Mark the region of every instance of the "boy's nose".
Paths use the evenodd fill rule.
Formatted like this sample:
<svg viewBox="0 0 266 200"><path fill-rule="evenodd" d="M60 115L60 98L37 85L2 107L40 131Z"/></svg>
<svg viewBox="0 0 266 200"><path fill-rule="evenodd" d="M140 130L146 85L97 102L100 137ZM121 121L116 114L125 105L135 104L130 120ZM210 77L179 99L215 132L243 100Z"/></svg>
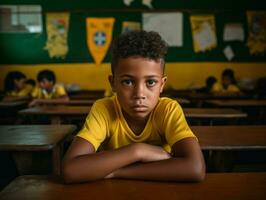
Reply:
<svg viewBox="0 0 266 200"><path fill-rule="evenodd" d="M138 99L145 99L146 98L145 91L145 87L141 84L137 84L135 87L134 93L134 97Z"/></svg>

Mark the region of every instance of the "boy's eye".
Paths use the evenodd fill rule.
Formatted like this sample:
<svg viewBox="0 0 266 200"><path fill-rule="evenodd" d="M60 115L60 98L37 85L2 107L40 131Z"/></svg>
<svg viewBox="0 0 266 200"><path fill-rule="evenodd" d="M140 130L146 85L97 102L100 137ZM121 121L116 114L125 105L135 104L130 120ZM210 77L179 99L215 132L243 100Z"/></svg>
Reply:
<svg viewBox="0 0 266 200"><path fill-rule="evenodd" d="M151 80L147 80L146 83L148 87L150 87L154 86L157 82L156 80L150 79Z"/></svg>
<svg viewBox="0 0 266 200"><path fill-rule="evenodd" d="M128 79L124 79L126 80L122 80L121 83L126 86L132 86L133 85L133 81Z"/></svg>

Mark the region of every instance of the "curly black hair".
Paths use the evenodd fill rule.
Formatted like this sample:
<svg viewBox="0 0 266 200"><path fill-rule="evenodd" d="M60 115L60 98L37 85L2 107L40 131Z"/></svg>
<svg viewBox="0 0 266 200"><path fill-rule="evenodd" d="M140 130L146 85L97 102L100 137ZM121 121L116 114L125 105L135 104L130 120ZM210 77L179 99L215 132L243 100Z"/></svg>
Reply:
<svg viewBox="0 0 266 200"><path fill-rule="evenodd" d="M157 62L161 62L161 65L164 71L165 57L168 48L167 44L157 32L151 31L146 31L142 30L140 31L133 31L124 33L120 35L113 41L112 46L112 59L111 66L112 74L114 74L114 69L117 64L119 59L121 58L136 57L140 57L147 58L153 60Z"/></svg>
<svg viewBox="0 0 266 200"><path fill-rule="evenodd" d="M15 80L26 79L26 78L25 74L19 71L12 71L8 73L5 78L4 83L4 88L5 92L9 92L13 90L15 90Z"/></svg>

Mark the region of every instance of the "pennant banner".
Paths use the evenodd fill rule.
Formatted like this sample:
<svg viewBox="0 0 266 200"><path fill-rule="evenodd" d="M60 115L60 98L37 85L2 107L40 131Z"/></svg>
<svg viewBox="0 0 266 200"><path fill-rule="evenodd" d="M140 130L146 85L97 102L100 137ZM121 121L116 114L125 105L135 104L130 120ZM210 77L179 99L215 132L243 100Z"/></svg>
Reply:
<svg viewBox="0 0 266 200"><path fill-rule="evenodd" d="M266 12L264 11L248 11L247 14L248 23L249 35L247 44L251 55L258 54L264 54L264 53L266 49Z"/></svg>
<svg viewBox="0 0 266 200"><path fill-rule="evenodd" d="M115 19L113 18L88 18L86 19L87 39L87 44L90 52L94 60L97 65L101 64L104 58L111 43L112 38L113 26Z"/></svg>
<svg viewBox="0 0 266 200"><path fill-rule="evenodd" d="M68 34L69 24L69 20L70 14L68 13L47 13L46 16L46 22L47 36L48 36L46 44L44 48L44 49L48 51L50 58L56 57L57 58L65 58L65 57L68 52L68 44L67 40Z"/></svg>
<svg viewBox="0 0 266 200"><path fill-rule="evenodd" d="M127 32L133 31L136 30L140 30L141 28L141 24L138 22L134 22L124 21L122 24L122 33Z"/></svg>
<svg viewBox="0 0 266 200"><path fill-rule="evenodd" d="M193 37L193 44L194 50L195 52L199 52L213 49L214 48L217 46L217 41L215 27L215 20L213 15L209 15L205 16L191 16L190 18L192 31Z"/></svg>

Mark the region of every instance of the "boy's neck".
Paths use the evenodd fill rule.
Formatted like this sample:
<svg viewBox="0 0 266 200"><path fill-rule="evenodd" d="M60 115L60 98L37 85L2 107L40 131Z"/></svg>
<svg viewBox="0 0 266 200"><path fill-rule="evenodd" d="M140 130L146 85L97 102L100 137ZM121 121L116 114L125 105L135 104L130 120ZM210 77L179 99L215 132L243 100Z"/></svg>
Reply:
<svg viewBox="0 0 266 200"><path fill-rule="evenodd" d="M134 119L127 114L126 112L122 111L124 118L126 121L128 125L132 131L135 135L140 135L143 131L146 125L149 118L149 115L142 119L138 119L134 118Z"/></svg>

